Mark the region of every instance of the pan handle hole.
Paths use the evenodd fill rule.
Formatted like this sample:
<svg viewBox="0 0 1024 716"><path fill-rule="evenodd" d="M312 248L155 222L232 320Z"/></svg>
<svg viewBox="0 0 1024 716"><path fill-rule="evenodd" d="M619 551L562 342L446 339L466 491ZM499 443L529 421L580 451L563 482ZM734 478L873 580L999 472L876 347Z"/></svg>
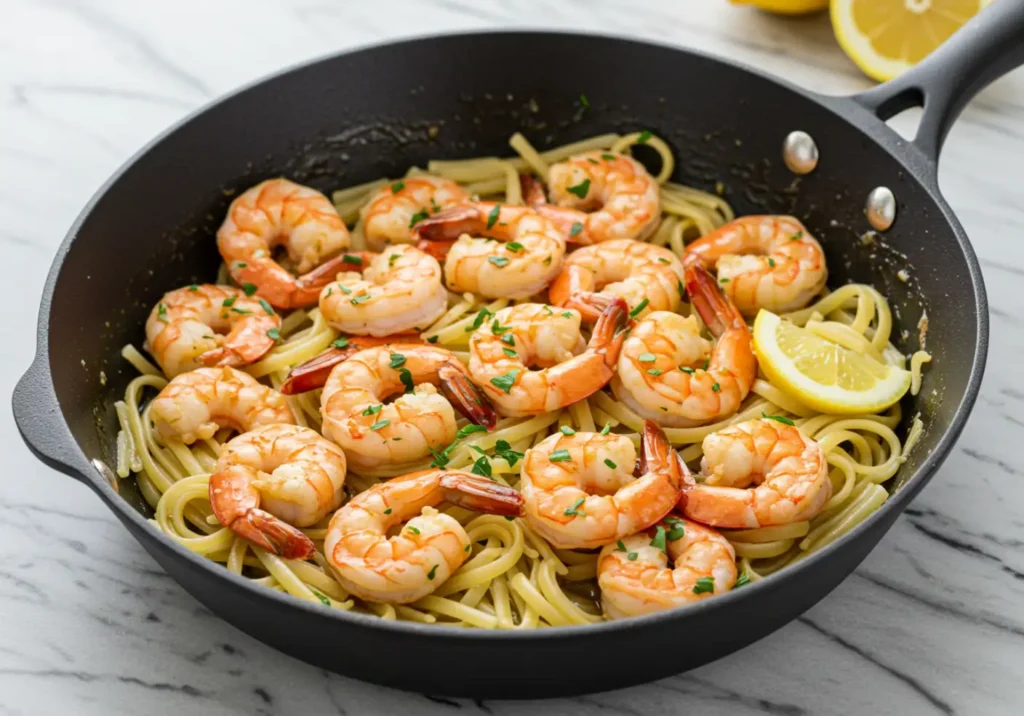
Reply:
<svg viewBox="0 0 1024 716"><path fill-rule="evenodd" d="M887 125L902 137L908 141L913 141L916 136L923 113L923 109L917 105L903 110L885 120Z"/></svg>

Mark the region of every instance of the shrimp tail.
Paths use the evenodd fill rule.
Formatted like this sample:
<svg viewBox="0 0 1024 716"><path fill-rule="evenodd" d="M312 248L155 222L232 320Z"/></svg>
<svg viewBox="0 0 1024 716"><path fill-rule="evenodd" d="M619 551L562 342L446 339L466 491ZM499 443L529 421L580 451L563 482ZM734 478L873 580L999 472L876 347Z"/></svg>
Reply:
<svg viewBox="0 0 1024 716"><path fill-rule="evenodd" d="M315 291L318 297L321 290L334 280L338 273L352 271L361 271L368 267L377 254L366 251L351 251L342 253L327 261L311 271L299 277L296 282L302 292Z"/></svg>
<svg viewBox="0 0 1024 716"><path fill-rule="evenodd" d="M681 490L677 504L677 508L682 512L685 508L687 503L689 490L696 486L696 479L681 455L677 450L676 455L676 460L679 473Z"/></svg>
<svg viewBox="0 0 1024 716"><path fill-rule="evenodd" d="M245 539L285 559L307 560L314 555L316 549L313 542L303 532L261 509L250 509L244 516L234 521L230 526L231 530Z"/></svg>
<svg viewBox="0 0 1024 716"><path fill-rule="evenodd" d="M416 243L416 247L436 260L443 263L446 259L449 252L456 240L433 240L421 239Z"/></svg>
<svg viewBox="0 0 1024 716"><path fill-rule="evenodd" d="M720 337L729 329L746 325L740 313L733 303L724 295L715 279L705 266L701 258L694 254L689 254L684 263L684 271L686 282L686 290L694 307L709 330L716 338Z"/></svg>
<svg viewBox="0 0 1024 716"><path fill-rule="evenodd" d="M484 513L508 516L519 516L523 514L524 498L520 492L508 486L462 471L447 471L441 476L440 485L448 501L457 506Z"/></svg>
<svg viewBox="0 0 1024 716"><path fill-rule="evenodd" d="M447 209L422 220L415 225L412 234L413 243L448 242L455 242L461 235L478 231L483 225L479 211L475 206L464 204ZM420 246L421 250L430 251Z"/></svg>
<svg viewBox="0 0 1024 716"><path fill-rule="evenodd" d="M663 472L668 475L673 486L678 487L680 483L680 466L682 462L662 428L657 423L645 419L641 442L642 450L639 459L639 467L641 475L650 472Z"/></svg>
<svg viewBox="0 0 1024 716"><path fill-rule="evenodd" d="M278 391L285 395L292 395L307 392L324 386L333 368L346 360L356 353L367 348L390 344L400 340L402 344L422 344L418 334L393 334L385 337L361 336L347 338L348 342L344 348L332 347L291 370Z"/></svg>
<svg viewBox="0 0 1024 716"><path fill-rule="evenodd" d="M547 198L542 185L540 181L532 175L526 174L520 175L520 184L522 196L526 205L535 209L548 204Z"/></svg>
<svg viewBox="0 0 1024 716"><path fill-rule="evenodd" d="M629 321L629 310L625 300L620 297L609 297L607 307L603 309L594 327L592 335L588 345L588 350L593 350L601 356L609 370L613 371L626 335L626 331Z"/></svg>
<svg viewBox="0 0 1024 716"><path fill-rule="evenodd" d="M464 371L449 363L441 367L438 372L440 388L442 393L461 414L477 425L482 425L491 431L495 428L497 421L497 414L490 402L476 385L472 383Z"/></svg>

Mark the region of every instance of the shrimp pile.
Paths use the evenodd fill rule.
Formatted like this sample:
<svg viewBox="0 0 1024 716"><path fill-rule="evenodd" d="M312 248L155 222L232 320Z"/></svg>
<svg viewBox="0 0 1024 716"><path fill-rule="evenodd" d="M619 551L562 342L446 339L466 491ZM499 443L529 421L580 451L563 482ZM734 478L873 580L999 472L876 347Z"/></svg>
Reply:
<svg viewBox="0 0 1024 716"><path fill-rule="evenodd" d="M156 365L130 346L123 353L140 371L118 406L118 475L134 474L161 530L190 549L261 585L315 604L396 619L510 629L585 624L685 607L753 582L841 536L888 496L880 484L895 473L905 449L892 432L900 413L846 417L816 414L763 377L748 322L759 310L796 311L787 318L810 329L828 319L878 354L890 350L888 306L871 287L847 286L818 300L827 279L824 251L805 226L792 216L734 216L722 198L667 181L674 166L666 144L648 132L598 138L540 153L518 135L510 142L521 156L430 163L407 174L325 194L283 177L261 182L234 197L215 240L224 264L217 283L193 283L162 294L146 321L144 347ZM656 176L631 154L631 146L648 143L667 163Z"/></svg>

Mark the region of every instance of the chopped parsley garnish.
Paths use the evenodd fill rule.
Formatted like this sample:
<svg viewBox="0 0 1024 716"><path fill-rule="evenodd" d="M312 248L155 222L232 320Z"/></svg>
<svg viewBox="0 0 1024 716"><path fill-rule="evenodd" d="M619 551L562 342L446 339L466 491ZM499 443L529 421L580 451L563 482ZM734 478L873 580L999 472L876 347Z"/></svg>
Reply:
<svg viewBox="0 0 1024 716"><path fill-rule="evenodd" d="M391 514L392 512L392 508L388 507L390 508L388 508L384 510L384 514Z"/></svg>
<svg viewBox="0 0 1024 716"><path fill-rule="evenodd" d="M509 394L511 389L513 386L518 375L518 370L514 369L507 373L490 379L490 383L504 392L504 393Z"/></svg>
<svg viewBox="0 0 1024 716"><path fill-rule="evenodd" d="M790 237L790 241L795 241L800 240L803 236L803 231L798 231L798 232L794 234Z"/></svg>
<svg viewBox="0 0 1024 716"><path fill-rule="evenodd" d="M486 433L487 429L485 426L473 424L469 424L459 429L457 433L457 438L465 438L472 434L482 432Z"/></svg>
<svg viewBox="0 0 1024 716"><path fill-rule="evenodd" d="M501 268L508 264L511 260L506 257L498 256L488 256L488 261L493 264L499 268Z"/></svg>
<svg viewBox="0 0 1024 716"><path fill-rule="evenodd" d="M310 587L310 591L312 592L314 596L326 606L330 606L330 600L324 595L314 588Z"/></svg>
<svg viewBox="0 0 1024 716"><path fill-rule="evenodd" d="M397 260L400 258L401 254L392 254L389 256L388 267L392 268Z"/></svg>
<svg viewBox="0 0 1024 716"><path fill-rule="evenodd" d="M581 233L584 227L583 223L579 222L574 222L571 226L569 236L571 238L575 237Z"/></svg>
<svg viewBox="0 0 1024 716"><path fill-rule="evenodd" d="M343 263L357 265L363 265L363 260L361 257L349 254L345 254L342 258Z"/></svg>
<svg viewBox="0 0 1024 716"><path fill-rule="evenodd" d="M671 264L670 260L667 259L663 257L659 257L658 260L660 263L667 264Z"/></svg>
<svg viewBox="0 0 1024 716"><path fill-rule="evenodd" d="M570 436L575 435L576 432L572 427L562 425L559 429L562 434L566 436Z"/></svg>
<svg viewBox="0 0 1024 716"><path fill-rule="evenodd" d="M472 547L471 543L464 546L464 551L468 553L469 552L471 551Z"/></svg>
<svg viewBox="0 0 1024 716"><path fill-rule="evenodd" d="M404 367L399 369L399 377L407 393L415 392L415 387L412 375L410 370Z"/></svg>
<svg viewBox="0 0 1024 716"><path fill-rule="evenodd" d="M585 513L579 509L585 501L585 497L578 497L571 507L565 510L563 514L567 516L585 516Z"/></svg>
<svg viewBox="0 0 1024 716"><path fill-rule="evenodd" d="M470 473L490 478L492 475L492 469L489 461L486 456L482 456L474 462Z"/></svg>
<svg viewBox="0 0 1024 716"><path fill-rule="evenodd" d="M278 327L270 328L266 333L267 336L275 341L279 341L281 337L280 335L280 331Z"/></svg>
<svg viewBox="0 0 1024 716"><path fill-rule="evenodd" d="M377 431L381 429L390 425L390 420L385 419L377 422L370 426L370 431Z"/></svg>
<svg viewBox="0 0 1024 716"><path fill-rule="evenodd" d="M491 330L493 334L497 335L501 335L511 330L511 326L501 326L496 318L492 323Z"/></svg>
<svg viewBox="0 0 1024 716"><path fill-rule="evenodd" d="M437 569L439 565L435 563L427 574L428 580L433 580L435 577Z"/></svg>
<svg viewBox="0 0 1024 716"><path fill-rule="evenodd" d="M713 593L714 591L714 577L702 577L696 580L696 583L692 590L694 594Z"/></svg>
<svg viewBox="0 0 1024 716"><path fill-rule="evenodd" d="M369 301L372 296L368 293L350 299L350 303L353 305L357 305L364 302Z"/></svg>
<svg viewBox="0 0 1024 716"><path fill-rule="evenodd" d="M629 312L629 318L635 318L646 308L649 303L649 299L644 298L638 305Z"/></svg>
<svg viewBox="0 0 1024 716"><path fill-rule="evenodd" d="M196 284L191 284L188 288L189 291L193 292L197 292L199 288L200 287Z"/></svg>
<svg viewBox="0 0 1024 716"><path fill-rule="evenodd" d="M747 585L750 581L749 575L745 571L738 576L738 577L734 585L734 589Z"/></svg>
<svg viewBox="0 0 1024 716"><path fill-rule="evenodd" d="M440 451L435 450L433 447L428 446L428 449L434 457L430 467L445 467L450 460L451 452L459 445L460 441L458 438Z"/></svg>
<svg viewBox="0 0 1024 716"><path fill-rule="evenodd" d="M346 295L350 295L352 290L343 285L339 284L338 283L338 287L341 292Z"/></svg>
<svg viewBox="0 0 1024 716"><path fill-rule="evenodd" d="M622 540L618 540L616 544L617 546L617 551L623 552L627 551L623 541Z"/></svg>
<svg viewBox="0 0 1024 716"><path fill-rule="evenodd" d="M383 405L381 404L375 404L368 407L362 411L361 415L366 416L375 415L380 413L382 409Z"/></svg>
<svg viewBox="0 0 1024 716"><path fill-rule="evenodd" d="M505 355L510 358L517 358L518 356L515 350L508 348L503 347L502 350Z"/></svg>
<svg viewBox="0 0 1024 716"><path fill-rule="evenodd" d="M588 178L576 185L567 187L567 191L582 199L586 197L589 191L591 180Z"/></svg>
<svg viewBox="0 0 1024 716"><path fill-rule="evenodd" d="M719 280L720 283L727 283L731 280L727 277L720 277Z"/></svg>
<svg viewBox="0 0 1024 716"><path fill-rule="evenodd" d="M601 164L600 163L599 161L591 157L588 157L587 160L590 163L597 165Z"/></svg>
<svg viewBox="0 0 1024 716"><path fill-rule="evenodd" d="M391 185L391 190L393 193L397 193L406 187L403 181L397 181Z"/></svg>
<svg viewBox="0 0 1024 716"><path fill-rule="evenodd" d="M331 345L336 348L343 349L349 346L349 339L345 336L341 336L334 340Z"/></svg>
<svg viewBox="0 0 1024 716"><path fill-rule="evenodd" d="M437 343L437 342L439 338L437 335L432 335L434 336L431 336L426 339L428 343L433 344Z"/></svg>
<svg viewBox="0 0 1024 716"><path fill-rule="evenodd" d="M252 311L236 307L232 307L229 311L242 315L251 315Z"/></svg>
<svg viewBox="0 0 1024 716"><path fill-rule="evenodd" d="M241 284L241 287L244 292L246 296L251 296L257 292L258 288L255 284L246 282Z"/></svg>
<svg viewBox="0 0 1024 716"><path fill-rule="evenodd" d="M159 302L157 309L158 320L168 324L167 312L167 308L165 304Z"/></svg>
<svg viewBox="0 0 1024 716"><path fill-rule="evenodd" d="M664 520L670 527L667 533L667 539L670 541L676 541L682 538L685 534L685 529L683 523L679 518L669 517Z"/></svg>
<svg viewBox="0 0 1024 716"><path fill-rule="evenodd" d="M600 432L601 435L607 435L610 433L611 427L610 422L606 422L606 423Z"/></svg>
<svg viewBox="0 0 1024 716"><path fill-rule="evenodd" d="M390 353L390 368L399 368L403 366L406 362L406 358L403 354L397 353Z"/></svg>
<svg viewBox="0 0 1024 716"><path fill-rule="evenodd" d="M761 415L763 419L773 420L783 424L791 426L795 426L795 422L790 419L780 415L768 415L763 411L761 411Z"/></svg>
<svg viewBox="0 0 1024 716"><path fill-rule="evenodd" d="M706 359L703 368L704 371L708 370L710 363L710 358Z"/></svg>
<svg viewBox="0 0 1024 716"><path fill-rule="evenodd" d="M666 553L666 533L665 528L659 525L656 529L655 537L651 540L650 545Z"/></svg>
<svg viewBox="0 0 1024 716"><path fill-rule="evenodd" d="M613 161L617 159L616 155L608 153L601 154L601 158L607 161Z"/></svg>
<svg viewBox="0 0 1024 716"><path fill-rule="evenodd" d="M685 296L686 292L683 283L679 280L677 278L677 289L681 297Z"/></svg>
<svg viewBox="0 0 1024 716"><path fill-rule="evenodd" d="M712 386L713 393L714 392L720 392L721 388L719 383L715 382Z"/></svg>
<svg viewBox="0 0 1024 716"><path fill-rule="evenodd" d="M612 469L616 469L617 468L617 464L613 461L610 459L605 459L604 462L605 465Z"/></svg>
<svg viewBox="0 0 1024 716"><path fill-rule="evenodd" d="M511 469L516 463L516 462L524 457L523 453L512 450L510 444L504 440L497 440L494 451L496 456L505 459Z"/></svg>
<svg viewBox="0 0 1024 716"><path fill-rule="evenodd" d="M416 527L411 525L407 525L407 527L408 531L416 535L422 534L421 533L421 531L417 528Z"/></svg>
<svg viewBox="0 0 1024 716"><path fill-rule="evenodd" d="M571 461L571 456L567 449L561 449L555 451L550 454L549 459L550 462L562 462Z"/></svg>
<svg viewBox="0 0 1024 716"><path fill-rule="evenodd" d="M582 93L579 96L580 104L585 108L590 108L590 103L588 99L586 94Z"/></svg>
<svg viewBox="0 0 1024 716"><path fill-rule="evenodd" d="M505 244L505 245L508 250L514 252L518 252L524 250L524 248L522 244L518 242L509 242Z"/></svg>
<svg viewBox="0 0 1024 716"><path fill-rule="evenodd" d="M236 262L235 264L235 268L240 269L246 268L248 263L244 262Z"/></svg>
<svg viewBox="0 0 1024 716"><path fill-rule="evenodd" d="M479 310L470 326L465 329L466 332L471 332L480 328L485 320L493 315L485 306Z"/></svg>
<svg viewBox="0 0 1024 716"><path fill-rule="evenodd" d="M552 257L549 255L543 260L544 265L550 265L552 261Z"/></svg>
<svg viewBox="0 0 1024 716"><path fill-rule="evenodd" d="M227 298L222 302L222 306L226 308L233 306L237 299L237 296L232 296Z"/></svg>
<svg viewBox="0 0 1024 716"><path fill-rule="evenodd" d="M641 362L656 362L656 357L654 354L647 352L638 355L638 360Z"/></svg>
<svg viewBox="0 0 1024 716"><path fill-rule="evenodd" d="M695 373L695 370L692 368L684 366L679 366L679 370L683 372L691 375Z"/></svg>
<svg viewBox="0 0 1024 716"><path fill-rule="evenodd" d="M648 142L653 136L650 131L645 129L641 132L636 141L637 144L644 144Z"/></svg>
<svg viewBox="0 0 1024 716"><path fill-rule="evenodd" d="M775 266L775 262L773 258L769 257L767 261L770 267L774 268Z"/></svg>
<svg viewBox="0 0 1024 716"><path fill-rule="evenodd" d="M662 374L662 371L659 369L654 368L646 370L646 373L651 375L654 376L658 376Z"/></svg>
<svg viewBox="0 0 1024 716"><path fill-rule="evenodd" d="M629 552L627 555L627 559L631 561L635 561L638 557L638 553L634 552Z"/></svg>
<svg viewBox="0 0 1024 716"><path fill-rule="evenodd" d="M417 223L425 219L429 218L429 212L424 209L422 209L411 216L410 221L409 228L413 228Z"/></svg>
<svg viewBox="0 0 1024 716"><path fill-rule="evenodd" d="M573 316L572 312L568 311L565 311L561 313L562 317L571 319Z"/></svg>
<svg viewBox="0 0 1024 716"><path fill-rule="evenodd" d="M259 298L258 300L261 307L268 315L274 315L275 312L272 306L263 298Z"/></svg>
<svg viewBox="0 0 1024 716"><path fill-rule="evenodd" d="M499 203L494 206L492 210L488 213L486 227L489 231L497 223L500 213L501 205Z"/></svg>
<svg viewBox="0 0 1024 716"><path fill-rule="evenodd" d="M510 346L515 346L515 337L513 333L509 333L501 337L501 342L506 344Z"/></svg>

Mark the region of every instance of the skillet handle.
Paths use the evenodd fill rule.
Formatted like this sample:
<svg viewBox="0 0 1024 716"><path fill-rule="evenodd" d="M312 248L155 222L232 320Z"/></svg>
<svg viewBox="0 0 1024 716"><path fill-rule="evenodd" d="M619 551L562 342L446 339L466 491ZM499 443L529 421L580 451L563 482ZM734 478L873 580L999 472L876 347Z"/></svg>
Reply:
<svg viewBox="0 0 1024 716"><path fill-rule="evenodd" d="M1024 0L996 0L993 4L978 14L921 63L889 82L851 97L856 102L884 121L910 107L920 106L924 109L914 144L934 165L937 161L944 141L953 123L963 108L974 95L997 78L1024 63Z"/></svg>
<svg viewBox="0 0 1024 716"><path fill-rule="evenodd" d="M32 365L19 380L13 392L12 403L15 422L24 441L34 455L48 466L88 484L87 475L94 473L94 469L78 449L72 436L62 418L53 386L45 366L45 357L38 354Z"/></svg>

